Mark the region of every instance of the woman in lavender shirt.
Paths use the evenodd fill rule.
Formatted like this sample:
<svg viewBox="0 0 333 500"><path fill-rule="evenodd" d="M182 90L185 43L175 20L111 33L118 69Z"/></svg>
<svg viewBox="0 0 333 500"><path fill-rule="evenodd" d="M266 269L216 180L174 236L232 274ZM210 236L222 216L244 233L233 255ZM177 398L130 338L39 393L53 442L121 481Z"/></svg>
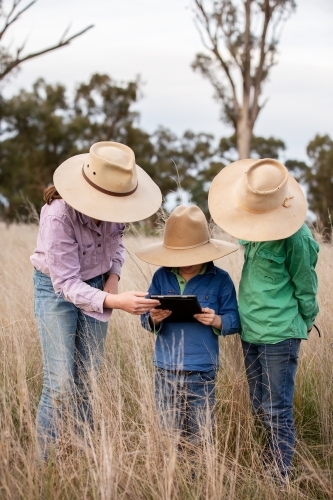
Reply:
<svg viewBox="0 0 333 500"><path fill-rule="evenodd" d="M41 455L44 460L48 458L51 446L55 445L63 429L65 412L70 410L78 430L83 432L86 423L93 430L91 400L91 377L97 375L103 352L108 322L113 309L121 309L129 313L139 315L158 305L157 301L145 298L147 292L129 291L118 294L118 282L124 258L122 239L125 223L144 219L155 213L161 204L162 198L158 187L143 169L136 165L133 151L123 144L111 142L100 142L91 146L89 153L71 157L57 168L54 175L54 185L46 189L44 197L46 204L42 209L36 250L30 259L34 267L35 303L35 313L41 342L43 361L43 387L37 413L37 434Z"/></svg>

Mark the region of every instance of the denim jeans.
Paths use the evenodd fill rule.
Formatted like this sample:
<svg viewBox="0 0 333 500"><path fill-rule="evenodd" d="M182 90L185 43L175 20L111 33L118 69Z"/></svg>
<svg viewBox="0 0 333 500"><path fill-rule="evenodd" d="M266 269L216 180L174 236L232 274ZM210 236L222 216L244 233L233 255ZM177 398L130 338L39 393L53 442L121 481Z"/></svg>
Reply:
<svg viewBox="0 0 333 500"><path fill-rule="evenodd" d="M54 292L53 286L50 278L35 269L34 278L35 294L34 307L42 350L43 368L43 388L37 412L37 436L42 458L47 459L51 445L56 444L67 418L73 419L73 425L76 430L80 430L86 424L93 430L93 422L91 402L91 382L98 372L103 353L108 323L99 321L82 313L75 305L65 300L61 295ZM103 277L99 276L86 282L91 286L102 289L103 285Z"/></svg>
<svg viewBox="0 0 333 500"><path fill-rule="evenodd" d="M172 437L185 437L191 444L196 445L200 443L202 437L206 436L211 439L214 416L215 397L216 389L216 370L212 370L207 372L197 371L174 371L156 367L155 374L155 401L161 427L165 430L171 433Z"/></svg>
<svg viewBox="0 0 333 500"><path fill-rule="evenodd" d="M283 478L289 473L294 452L295 440L295 431L293 415L293 401L295 380L301 339L288 339L275 344L252 344L242 341L246 372L249 385L250 397L255 416L262 421L267 432L269 448L268 453L268 460L278 467Z"/></svg>

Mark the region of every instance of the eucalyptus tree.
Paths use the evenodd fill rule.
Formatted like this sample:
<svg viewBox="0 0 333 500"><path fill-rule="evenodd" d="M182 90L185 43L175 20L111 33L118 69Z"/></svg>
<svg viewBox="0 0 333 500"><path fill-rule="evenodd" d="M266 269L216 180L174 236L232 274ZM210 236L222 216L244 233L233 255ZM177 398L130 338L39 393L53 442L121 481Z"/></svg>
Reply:
<svg viewBox="0 0 333 500"><path fill-rule="evenodd" d="M214 90L214 96L220 107L221 119L232 126L236 135L239 158L249 158L253 129L260 112L266 103L263 97L263 85L267 80L271 69L277 62L277 49L281 34L281 29L284 23L295 9L296 5L294 0L191 0L195 16L196 24L199 30L202 42L206 50L202 53L197 54L192 67L211 83Z"/></svg>

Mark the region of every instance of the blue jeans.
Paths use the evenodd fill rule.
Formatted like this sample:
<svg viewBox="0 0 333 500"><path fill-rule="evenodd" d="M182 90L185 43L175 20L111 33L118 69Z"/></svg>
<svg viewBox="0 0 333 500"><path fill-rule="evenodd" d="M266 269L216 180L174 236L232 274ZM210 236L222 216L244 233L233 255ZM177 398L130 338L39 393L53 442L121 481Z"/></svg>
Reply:
<svg viewBox="0 0 333 500"><path fill-rule="evenodd" d="M99 321L82 313L75 305L65 300L61 294L55 294L50 277L36 270L34 276L35 295L34 306L42 350L43 368L43 388L37 412L37 437L43 459L47 459L51 445L57 442L67 418L73 418L74 429L80 430L85 423L93 430L93 422L91 402L91 381L97 375L103 354L108 323ZM102 289L103 285L103 277L99 276L86 282L91 286Z"/></svg>
<svg viewBox="0 0 333 500"><path fill-rule="evenodd" d="M301 339L288 339L275 344L252 344L242 341L246 372L249 385L250 397L255 416L259 417L267 431L269 448L268 453L268 460L278 467L283 478L289 473L294 452L295 442L295 431L293 415L293 401L295 380Z"/></svg>
<svg viewBox="0 0 333 500"><path fill-rule="evenodd" d="M212 370L207 372L197 371L174 371L156 367L155 374L155 400L156 406L159 416L160 424L163 429L170 432L173 436L184 437L193 445L198 445L202 438L205 434L210 440L213 426L216 386L216 370Z"/></svg>

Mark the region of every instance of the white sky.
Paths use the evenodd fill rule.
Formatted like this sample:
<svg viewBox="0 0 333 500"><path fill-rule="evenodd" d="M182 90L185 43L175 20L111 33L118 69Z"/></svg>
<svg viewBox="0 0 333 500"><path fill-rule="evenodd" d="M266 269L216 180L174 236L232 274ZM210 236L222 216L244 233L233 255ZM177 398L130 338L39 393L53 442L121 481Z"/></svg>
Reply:
<svg viewBox="0 0 333 500"><path fill-rule="evenodd" d="M136 107L141 114L140 126L150 133L162 124L178 134L188 129L212 133L217 137L228 135L230 131L219 119L219 109L212 97L213 91L208 82L189 67L196 53L203 50L199 35L194 25L188 0L39 0L8 33L4 41L16 47L19 41L27 40L27 50L31 51L55 43L71 22L71 34L92 23L96 26L86 34L72 42L70 46L25 63L20 73L7 84L4 92L8 97L22 88L30 89L33 82L42 75L49 83L62 82L71 90L77 83L87 81L94 72L106 73L116 80L129 80L140 74L144 82L144 97ZM306 159L306 145L317 133L333 135L333 0L298 0L297 12L286 23L279 48L279 63L271 72L270 82L264 87L264 96L269 99L258 120L255 130L256 134L266 136L272 135L285 141L287 148L285 158Z"/></svg>

